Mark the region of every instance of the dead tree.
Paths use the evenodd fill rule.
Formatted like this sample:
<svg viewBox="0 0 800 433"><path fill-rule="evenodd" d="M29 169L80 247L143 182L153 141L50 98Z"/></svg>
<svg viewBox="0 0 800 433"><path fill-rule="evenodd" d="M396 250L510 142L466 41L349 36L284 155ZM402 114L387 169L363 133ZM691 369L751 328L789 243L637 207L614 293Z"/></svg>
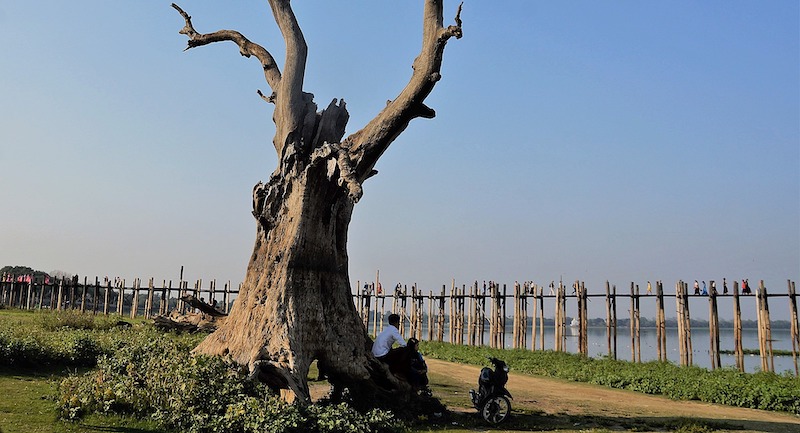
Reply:
<svg viewBox="0 0 800 433"><path fill-rule="evenodd" d="M349 116L344 100L334 99L320 112L311 95L303 90L307 45L288 0L268 0L286 46L286 56L282 71L268 50L233 29L204 34L196 31L189 15L176 5L171 5L184 17L185 25L180 32L188 37L188 49L223 41L234 41L242 56L258 59L271 92L257 94L274 106L273 120L276 128L273 144L278 157L278 166L265 183L258 182L253 189L253 215L257 221L256 240L243 285L227 320L195 349L198 353L229 356L274 388L280 388L288 399L310 400L306 378L310 364L315 360L323 364L334 387L344 387L365 400L390 390L407 390L370 352L371 342L352 302L348 271L347 236L353 208L362 195L362 182L377 173L373 167L389 146L415 117L433 118L436 112L423 103L439 80L444 48L452 37L460 38L462 34L459 5L454 25L443 26L443 0L425 0L422 21L423 40L420 53L413 63L413 72L406 87L359 131L343 139Z"/></svg>

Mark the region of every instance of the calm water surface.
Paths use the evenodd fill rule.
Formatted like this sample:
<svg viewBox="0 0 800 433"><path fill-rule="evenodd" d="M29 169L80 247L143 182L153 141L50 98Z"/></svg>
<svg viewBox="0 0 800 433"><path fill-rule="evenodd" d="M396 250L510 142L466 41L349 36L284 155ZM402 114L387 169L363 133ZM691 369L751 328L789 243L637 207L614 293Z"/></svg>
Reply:
<svg viewBox="0 0 800 433"><path fill-rule="evenodd" d="M709 329L701 327L692 327L692 341L693 365L706 368L711 368ZM588 332L589 356L595 358L608 356L608 339L605 327L589 327ZM649 361L658 359L656 333L656 328L640 328L641 361ZM616 340L617 359L631 361L631 346L630 329L626 327L618 327ZM772 329L773 350L792 351L791 331L787 329ZM677 328L667 328L667 357L669 361L679 365L680 356L678 348L678 339ZM793 356L774 356L775 373L782 373L788 371L794 374L795 368ZM758 350L758 333L756 329L742 329L743 348ZM720 329L720 350L734 350L734 329ZM566 350L571 353L578 353L578 330L567 326ZM761 363L759 355L744 355L745 371L750 372L760 371ZM554 350L554 327L545 325L545 350ZM734 356L722 354L720 358L723 367L736 365ZM506 348L512 348L513 333L507 331L505 341ZM531 349L531 336L529 327L526 346ZM427 339L427 326L423 326L423 339ZM484 341L488 345L489 340L487 331L484 335ZM536 349L541 344L537 334ZM449 335L445 330L445 342Z"/></svg>

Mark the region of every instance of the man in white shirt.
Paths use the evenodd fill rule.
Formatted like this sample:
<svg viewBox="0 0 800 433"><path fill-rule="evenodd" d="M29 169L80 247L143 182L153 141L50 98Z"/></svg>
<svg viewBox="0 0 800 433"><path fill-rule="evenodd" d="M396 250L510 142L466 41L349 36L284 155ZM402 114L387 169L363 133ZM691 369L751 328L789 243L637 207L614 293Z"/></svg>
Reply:
<svg viewBox="0 0 800 433"><path fill-rule="evenodd" d="M400 321L400 317L396 314L390 314L388 317L389 326L385 327L381 333L376 338L372 347L372 352L375 357L382 361L386 362L386 359L392 350L393 343L397 342L399 346L405 347L406 343L398 329Z"/></svg>

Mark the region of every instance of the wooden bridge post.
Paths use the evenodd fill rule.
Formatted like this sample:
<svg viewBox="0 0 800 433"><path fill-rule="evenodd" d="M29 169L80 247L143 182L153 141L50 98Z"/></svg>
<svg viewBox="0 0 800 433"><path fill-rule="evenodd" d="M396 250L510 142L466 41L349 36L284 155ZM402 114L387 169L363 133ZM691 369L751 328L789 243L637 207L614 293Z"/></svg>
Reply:
<svg viewBox="0 0 800 433"><path fill-rule="evenodd" d="M493 282L490 280L488 289L489 293L489 346L492 348L496 348L497 319L497 315L496 311L497 307L496 296L496 288Z"/></svg>
<svg viewBox="0 0 800 433"><path fill-rule="evenodd" d="M635 320L634 282L631 282L630 287L630 308L629 312L630 318L629 328L630 334L631 360L631 362L636 362L636 349L635 328L636 318Z"/></svg>
<svg viewBox="0 0 800 433"><path fill-rule="evenodd" d="M69 303L68 308L71 309L75 309L75 302L76 292L75 294L78 284L78 277L77 275L72 279L70 280L69 289Z"/></svg>
<svg viewBox="0 0 800 433"><path fill-rule="evenodd" d="M538 305L539 293L538 294L539 289L538 285L534 284L532 288L532 307L531 330L531 350L536 350L537 336Z"/></svg>
<svg viewBox="0 0 800 433"><path fill-rule="evenodd" d="M561 349L560 341L561 343L561 319L560 315L561 299L562 286L560 283L556 292L556 298L554 308L554 351L559 352Z"/></svg>
<svg viewBox="0 0 800 433"><path fill-rule="evenodd" d="M50 297L49 308L51 311L55 311L57 308L57 302L56 297L58 292L57 287L60 283L60 280L57 279L59 282L54 281L52 286L51 287Z"/></svg>
<svg viewBox="0 0 800 433"><path fill-rule="evenodd" d="M687 350L685 330L685 324L684 303L685 299L683 295L684 289L684 285L683 281L678 281L676 284L676 292L675 296L676 302L676 311L678 334L679 358L679 362L681 366L687 365L687 356L686 352Z"/></svg>
<svg viewBox="0 0 800 433"><path fill-rule="evenodd" d="M791 316L791 327L792 353L796 377L800 377L800 370L798 367L798 351L800 351L800 337L799 332L797 303L796 298L795 283L790 280L787 280L790 304Z"/></svg>
<svg viewBox="0 0 800 433"><path fill-rule="evenodd" d="M140 286L139 283L139 278L135 278L133 285L133 297L131 305L130 316L131 320L135 318L138 311L138 299Z"/></svg>
<svg viewBox="0 0 800 433"><path fill-rule="evenodd" d="M709 327L710 349L709 351L712 370L714 370L721 367L720 351L719 346L720 341L719 334L719 327L717 303L717 293L715 284L712 279L709 283L710 287L709 294Z"/></svg>
<svg viewBox="0 0 800 433"><path fill-rule="evenodd" d="M459 330L459 339L460 345L464 343L464 337L466 330L466 319L465 315L466 311L466 285L462 284L460 295L460 300L459 307L460 311Z"/></svg>
<svg viewBox="0 0 800 433"><path fill-rule="evenodd" d="M231 281L229 279L227 283L225 286L225 291L223 296L224 304L224 311L226 314L230 312L229 311L231 301L230 297L232 289ZM240 289L241 291L241 287L240 285Z"/></svg>
<svg viewBox="0 0 800 433"><path fill-rule="evenodd" d="M56 310L58 311L62 311L63 288L64 284L64 278L62 277L59 281L58 287L57 298L57 306Z"/></svg>
<svg viewBox="0 0 800 433"><path fill-rule="evenodd" d="M513 301L514 305L514 312L512 324L512 348L517 349L521 348L520 339L520 325L521 319L520 314L521 310L520 299L520 286L518 282L515 282L514 287Z"/></svg>
<svg viewBox="0 0 800 433"><path fill-rule="evenodd" d="M41 286L41 291L39 292L38 309L42 311L43 306L43 302L45 289L47 286L44 280ZM52 292L52 287L51 290Z"/></svg>
<svg viewBox="0 0 800 433"><path fill-rule="evenodd" d="M81 313L85 313L86 309L87 294L88 278L86 275L84 278L84 282L82 286L81 295L81 304L80 309Z"/></svg>
<svg viewBox="0 0 800 433"><path fill-rule="evenodd" d="M479 324L478 331L479 345L481 346L485 345L486 319L486 299L487 295L486 290L486 284L484 281L483 286L483 291L479 295L478 300L479 298L480 305L478 313L478 318ZM476 284L477 287L477 281Z"/></svg>
<svg viewBox="0 0 800 433"><path fill-rule="evenodd" d="M611 292L611 308L612 334L613 332L612 340L613 350L612 355L612 359L617 359L618 355L617 347L618 337L617 304L616 285L612 285Z"/></svg>
<svg viewBox="0 0 800 433"><path fill-rule="evenodd" d="M428 328L428 335L427 337L428 341L433 341L433 335L434 328L433 317L433 297L432 290L429 290L428 301L428 318L427 322Z"/></svg>
<svg viewBox="0 0 800 433"><path fill-rule="evenodd" d="M14 307L16 302L17 304L22 296L22 292L21 285L16 282L14 282L11 289L9 305L10 307ZM18 297L16 292L20 292L19 293Z"/></svg>
<svg viewBox="0 0 800 433"><path fill-rule="evenodd" d="M110 279L105 281L106 286L104 290L103 314L107 316L109 313L109 306L111 290L112 289L111 284L112 284Z"/></svg>
<svg viewBox="0 0 800 433"><path fill-rule="evenodd" d="M176 308L179 314L186 314L186 304L181 298L188 294L188 283L182 279L179 282L177 298Z"/></svg>
<svg viewBox="0 0 800 433"><path fill-rule="evenodd" d="M469 303L469 310L467 328L467 344L471 346L475 346L475 323L474 316L476 312L475 286L471 284L470 288Z"/></svg>
<svg viewBox="0 0 800 433"><path fill-rule="evenodd" d="M14 293L16 289L16 282L15 280L10 283L8 288L7 289L7 295L6 297L7 301L6 306L7 304L10 308L14 306L14 300L15 298ZM14 276L11 277L14 278Z"/></svg>
<svg viewBox="0 0 800 433"><path fill-rule="evenodd" d="M116 301L117 306L116 307L116 313L121 316L123 315L123 311L124 293L123 289L125 284L124 280L120 280L117 284L118 294Z"/></svg>
<svg viewBox="0 0 800 433"><path fill-rule="evenodd" d="M641 363L641 346L640 305L640 293L638 283L635 287L635 291L634 314L635 319L634 323L635 327L636 349L636 354L637 362Z"/></svg>
<svg viewBox="0 0 800 433"><path fill-rule="evenodd" d="M1 276L0 274L0 305L7 305L6 301L8 292L8 285L6 280L7 278L6 274L2 274Z"/></svg>
<svg viewBox="0 0 800 433"><path fill-rule="evenodd" d="M32 299L33 295L34 279L32 278L30 279L32 280L27 283L27 293L25 305L27 310L31 310L33 308Z"/></svg>
<svg viewBox="0 0 800 433"><path fill-rule="evenodd" d="M544 325L544 299L543 286L539 293L539 300L538 298L539 303L538 307L539 311L539 344L540 350L545 350Z"/></svg>
<svg viewBox="0 0 800 433"><path fill-rule="evenodd" d="M196 298L203 300L202 293L202 279L198 279L195 283L193 291L193 296ZM196 313L197 309L193 307L189 310Z"/></svg>
<svg viewBox="0 0 800 433"><path fill-rule="evenodd" d="M500 325L499 334L499 344L498 348L503 349L505 348L506 320L507 315L506 314L507 288L506 284L503 284L503 289L502 294L500 300L501 302L499 312L500 315L499 320Z"/></svg>
<svg viewBox="0 0 800 433"><path fill-rule="evenodd" d="M691 321L690 310L689 297L688 284L684 284L684 293L685 303L684 307L685 319L685 332L688 346L687 350L688 358L688 365L693 365L693 349L691 333Z"/></svg>
<svg viewBox="0 0 800 433"><path fill-rule="evenodd" d="M588 297L584 282L581 282L577 292L579 300L579 345L581 354L588 357Z"/></svg>
<svg viewBox="0 0 800 433"><path fill-rule="evenodd" d="M379 332L382 332L385 322L385 306L386 296L383 290L380 295L376 295L376 305L380 298L380 307L376 306L376 315L377 313L376 323L378 327L378 331L375 335L377 336Z"/></svg>
<svg viewBox="0 0 800 433"><path fill-rule="evenodd" d="M743 350L742 333L741 308L739 294L739 285L738 280L735 280L733 284L733 301L734 315L733 319L734 323L734 344L735 346L734 353L737 369L742 372L745 371Z"/></svg>
<svg viewBox="0 0 800 433"><path fill-rule="evenodd" d="M659 356L659 361L667 362L666 331L666 323L664 305L664 300L663 285L661 281L657 281L656 284L657 306L657 316L658 320L657 327L657 332Z"/></svg>
<svg viewBox="0 0 800 433"><path fill-rule="evenodd" d="M767 289L764 285L763 279L759 284L757 295L759 330L760 349L762 367L762 371L767 371L774 372L774 363L773 348L771 334L771 326L769 313Z"/></svg>
<svg viewBox="0 0 800 433"><path fill-rule="evenodd" d="M154 280L151 276L148 283L148 288L147 297L145 303L145 308L144 317L147 319L151 318L152 314L152 310L154 298Z"/></svg>
<svg viewBox="0 0 800 433"><path fill-rule="evenodd" d="M401 333L406 339L409 334L405 330L408 319L406 309L406 301L405 290L402 285L398 284L395 288L392 311L400 316Z"/></svg>
<svg viewBox="0 0 800 433"><path fill-rule="evenodd" d="M607 349L608 357L611 358L612 356L612 346L611 323L611 299L610 284L608 280L605 282L606 298L606 323L607 345Z"/></svg>
<svg viewBox="0 0 800 433"><path fill-rule="evenodd" d="M446 300L445 302L446 287L444 284L442 287L441 294L438 298L438 305L436 325L437 325L437 342L443 342L445 329L444 330L445 314L445 308Z"/></svg>
<svg viewBox="0 0 800 433"><path fill-rule="evenodd" d="M93 290L92 305L92 312L95 316L97 314L99 305L98 301L99 295L99 287L100 289L99 277L96 276Z"/></svg>
<svg viewBox="0 0 800 433"><path fill-rule="evenodd" d="M448 299L449 317L448 324L448 342L455 344L454 335L455 330L454 328L456 324L457 320L457 313L455 308L456 296L456 292L455 281L453 278L451 285L451 290L450 295ZM444 286L443 289L444 292Z"/></svg>
<svg viewBox="0 0 800 433"><path fill-rule="evenodd" d="M424 296L422 293L421 289L417 289L417 296L416 301L418 305L417 309L418 313L417 317L418 323L417 327L418 339L422 341L422 329L424 310ZM416 282L415 285L416 288Z"/></svg>
<svg viewBox="0 0 800 433"><path fill-rule="evenodd" d="M159 315L163 315L167 314L168 310L169 296L168 294L171 290L171 285L172 281L170 280L168 287L166 280L162 280L162 284L159 302L159 306L158 313Z"/></svg>
<svg viewBox="0 0 800 433"><path fill-rule="evenodd" d="M416 293L416 289L415 285L412 285L412 290L411 294L412 300L411 304L410 321L410 327L409 336L417 338L417 314Z"/></svg>
<svg viewBox="0 0 800 433"><path fill-rule="evenodd" d="M364 323L368 333L369 332L371 320L371 295L369 283L365 282L364 286L362 293L362 311Z"/></svg>
<svg viewBox="0 0 800 433"><path fill-rule="evenodd" d="M210 283L210 290L209 299L208 303L212 305L214 304L214 300L216 299L216 279L212 279Z"/></svg>
<svg viewBox="0 0 800 433"><path fill-rule="evenodd" d="M520 314L521 318L520 329L520 345L522 349L527 349L527 340L528 318L528 296L530 292L532 283L533 282L524 284L521 290L521 309Z"/></svg>

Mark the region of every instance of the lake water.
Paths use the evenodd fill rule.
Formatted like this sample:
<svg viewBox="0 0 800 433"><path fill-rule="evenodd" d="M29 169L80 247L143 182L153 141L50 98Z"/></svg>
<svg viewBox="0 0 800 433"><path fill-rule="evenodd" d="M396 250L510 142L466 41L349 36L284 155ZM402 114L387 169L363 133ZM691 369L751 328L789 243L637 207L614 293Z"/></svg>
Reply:
<svg viewBox="0 0 800 433"><path fill-rule="evenodd" d="M692 327L692 341L693 365L706 368L711 368L709 329L701 327ZM606 327L589 327L588 332L588 348L590 357L599 358L608 355ZM656 332L656 328L640 328L641 361L649 361L658 359ZM626 327L619 327L617 333L617 359L631 361L631 347L630 330ZM677 328L667 328L667 357L669 361L679 365L680 358ZM791 352L792 348L791 333L788 329L772 329L773 350L783 350ZM793 356L774 356L775 373L791 372L793 375L795 371ZM743 348L758 350L758 333L756 329L742 329ZM720 350L734 350L734 329L720 329ZM578 354L578 330L567 326L566 351ZM761 363L759 355L744 355L745 371L750 372L760 371ZM545 325L545 350L554 350L554 327ZM735 356L721 354L720 358L723 367L736 367ZM506 348L512 348L513 334L507 331L505 341ZM423 339L427 339L427 326L423 326ZM527 347L531 349L531 334L527 338ZM488 345L489 340L487 331L484 335L484 342ZM537 337L537 350L541 343ZM445 341L449 338L445 330Z"/></svg>

